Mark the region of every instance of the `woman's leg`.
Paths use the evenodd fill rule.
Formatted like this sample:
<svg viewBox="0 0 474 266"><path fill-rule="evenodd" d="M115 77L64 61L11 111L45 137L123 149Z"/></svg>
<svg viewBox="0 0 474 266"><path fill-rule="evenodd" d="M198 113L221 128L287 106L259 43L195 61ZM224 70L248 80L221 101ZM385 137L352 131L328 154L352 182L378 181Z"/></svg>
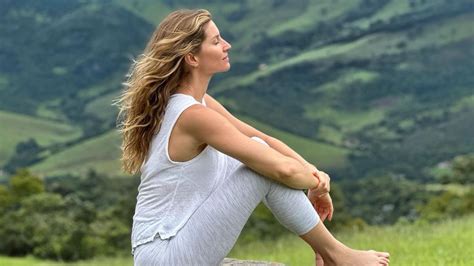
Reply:
<svg viewBox="0 0 474 266"><path fill-rule="evenodd" d="M320 253L324 260L324 266L333 265L389 265L389 254L385 252L367 251L356 250L349 248L334 238L326 228L322 222L319 223L307 233L299 236L312 247L314 251Z"/></svg>
<svg viewBox="0 0 474 266"><path fill-rule="evenodd" d="M160 251L160 262L164 265L218 265L233 247L250 216L258 204L265 198L266 203L280 222L290 230L298 234L304 234L314 227L319 221L319 217L306 196L301 190L296 190L279 184L260 175L229 156L229 168L228 175L220 181L216 189L195 212L176 236L170 238L164 251ZM147 252L146 249L136 251L141 252ZM159 238L154 241L164 241Z"/></svg>
<svg viewBox="0 0 474 266"><path fill-rule="evenodd" d="M319 221L319 217L303 191L293 189L278 183L259 174L229 156L229 170L226 177L220 183L217 188L196 211L181 230L172 238L165 240L158 238L153 242L137 248L137 252L147 256L137 256L143 258L148 257L152 260L135 262L139 265L151 265L155 262L159 265L218 265L231 250L248 219L255 208L262 200L271 210L277 219L288 229L301 237L316 250L321 247L318 242L319 238L330 247L336 246L332 237L327 231L321 230L321 225L325 228ZM325 250L326 254L330 253L330 250ZM262 142L259 138L254 140Z"/></svg>
<svg viewBox="0 0 474 266"><path fill-rule="evenodd" d="M362 251L350 249L333 237L322 222L316 223L314 227L304 233L299 232L293 229L295 225L291 224L295 221L294 217L286 217L288 207L281 200L285 198L278 196L289 192L285 185L275 183L274 186L282 188L273 190L265 196L264 201L266 205L272 212L280 223L297 234L312 247L315 252L319 255L316 260L319 264L330 265L388 265L388 253L371 251ZM314 210L313 206L308 207L303 204L297 207ZM268 146L263 140L256 138L256 140ZM272 193L279 193L273 197ZM327 264L323 262L327 260ZM311 215L307 215L309 218Z"/></svg>

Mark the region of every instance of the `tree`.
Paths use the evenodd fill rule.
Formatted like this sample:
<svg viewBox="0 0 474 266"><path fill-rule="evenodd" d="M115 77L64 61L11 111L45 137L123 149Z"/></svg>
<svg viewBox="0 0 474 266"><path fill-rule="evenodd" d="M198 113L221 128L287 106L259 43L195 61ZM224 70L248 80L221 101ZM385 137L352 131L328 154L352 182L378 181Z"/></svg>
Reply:
<svg viewBox="0 0 474 266"><path fill-rule="evenodd" d="M348 201L348 206L353 216L361 218L371 224L391 224L395 222L403 216L410 220L416 219L417 211L416 206L427 201L428 194L421 185L413 181L408 180L402 177L393 175L382 175L380 176L373 176L350 182L344 183L344 191Z"/></svg>
<svg viewBox="0 0 474 266"><path fill-rule="evenodd" d="M428 203L420 207L419 206L420 218L430 221L435 221L439 220L444 219L448 217L452 218L457 217L471 213L474 213L474 189L470 189L467 193L463 194L455 193L448 191L446 191L439 195L431 198Z"/></svg>
<svg viewBox="0 0 474 266"><path fill-rule="evenodd" d="M13 197L7 187L3 185L0 185L0 213L4 213L5 209L10 206L13 202Z"/></svg>
<svg viewBox="0 0 474 266"><path fill-rule="evenodd" d="M448 173L441 176L440 178L440 182L446 184L452 183L465 184L474 184L474 154L470 154L466 155L456 156L452 162L451 169L452 171Z"/></svg>
<svg viewBox="0 0 474 266"><path fill-rule="evenodd" d="M10 188L12 195L15 199L16 202L18 202L22 199L32 195L44 192L45 189L44 184L42 179L37 176L33 175L26 169L19 169L16 173L10 180Z"/></svg>
<svg viewBox="0 0 474 266"><path fill-rule="evenodd" d="M0 217L0 253L11 255L21 255L32 254L38 257L59 260L69 261L88 258L94 255L95 251L91 247L87 246L84 240L89 230L89 224L95 219L96 214L92 205L70 197L65 198L58 194L45 192L31 195L22 199L19 203L20 207L14 210L10 210Z"/></svg>
<svg viewBox="0 0 474 266"><path fill-rule="evenodd" d="M474 182L474 154L469 154L471 155L460 156L456 157L453 162L452 168L453 170L453 174L452 178L454 182L458 182L462 184L473 184Z"/></svg>
<svg viewBox="0 0 474 266"><path fill-rule="evenodd" d="M5 166L5 170L11 173L15 171L16 169L30 165L40 160L39 153L43 150L38 144L34 138L31 138L26 141L19 142L16 146L15 152Z"/></svg>

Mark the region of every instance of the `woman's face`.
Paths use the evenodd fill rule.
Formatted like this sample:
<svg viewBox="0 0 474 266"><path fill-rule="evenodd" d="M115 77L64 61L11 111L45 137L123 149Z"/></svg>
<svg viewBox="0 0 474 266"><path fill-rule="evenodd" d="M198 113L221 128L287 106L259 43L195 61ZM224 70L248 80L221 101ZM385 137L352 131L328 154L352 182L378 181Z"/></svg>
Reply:
<svg viewBox="0 0 474 266"><path fill-rule="evenodd" d="M203 72L211 75L218 72L224 72L230 70L230 64L228 55L228 51L231 47L231 45L221 37L218 28L212 20L205 25L205 33L206 37L201 45L201 49L196 56L198 60L198 68Z"/></svg>

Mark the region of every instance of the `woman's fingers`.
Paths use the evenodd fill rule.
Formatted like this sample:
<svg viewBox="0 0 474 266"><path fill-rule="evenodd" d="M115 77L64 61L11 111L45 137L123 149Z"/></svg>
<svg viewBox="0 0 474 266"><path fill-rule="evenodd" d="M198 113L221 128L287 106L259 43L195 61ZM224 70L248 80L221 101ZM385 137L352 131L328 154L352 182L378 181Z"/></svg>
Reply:
<svg viewBox="0 0 474 266"><path fill-rule="evenodd" d="M317 188L320 188L322 194L330 192L330 179L328 175L324 172L323 171L319 171L318 175L320 182L320 186Z"/></svg>
<svg viewBox="0 0 474 266"><path fill-rule="evenodd" d="M324 176L326 187L328 192L330 192L330 178L328 174L322 171L321 172Z"/></svg>
<svg viewBox="0 0 474 266"><path fill-rule="evenodd" d="M319 181L319 183L316 189L317 190L317 194L320 195L330 192L330 178L328 174L322 171L316 170L313 174Z"/></svg>
<svg viewBox="0 0 474 266"><path fill-rule="evenodd" d="M329 214L328 210L327 208L319 207L317 208L316 209L316 210L322 221L326 220Z"/></svg>
<svg viewBox="0 0 474 266"><path fill-rule="evenodd" d="M327 214L323 212L321 212L320 214L319 212L320 219L323 221L325 221L326 217L327 219Z"/></svg>

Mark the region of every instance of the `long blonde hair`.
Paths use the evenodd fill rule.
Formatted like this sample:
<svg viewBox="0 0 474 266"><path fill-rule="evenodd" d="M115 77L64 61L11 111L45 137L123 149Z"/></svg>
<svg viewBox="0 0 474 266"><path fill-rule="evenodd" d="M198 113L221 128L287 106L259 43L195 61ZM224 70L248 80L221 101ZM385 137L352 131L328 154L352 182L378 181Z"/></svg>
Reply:
<svg viewBox="0 0 474 266"><path fill-rule="evenodd" d="M178 88L180 83L187 73L184 57L187 53L198 53L205 38L204 26L211 20L211 13L204 9L191 10L182 9L170 13L156 28L143 53L138 56L137 60L134 60L127 75L127 81L123 83L125 87L123 92L115 102L119 107L119 113L117 118L119 130L122 134L122 143L121 147L122 153L121 161L123 170L128 173L135 174L139 171L149 152L149 146L154 134L160 129L165 110L170 97Z"/></svg>

